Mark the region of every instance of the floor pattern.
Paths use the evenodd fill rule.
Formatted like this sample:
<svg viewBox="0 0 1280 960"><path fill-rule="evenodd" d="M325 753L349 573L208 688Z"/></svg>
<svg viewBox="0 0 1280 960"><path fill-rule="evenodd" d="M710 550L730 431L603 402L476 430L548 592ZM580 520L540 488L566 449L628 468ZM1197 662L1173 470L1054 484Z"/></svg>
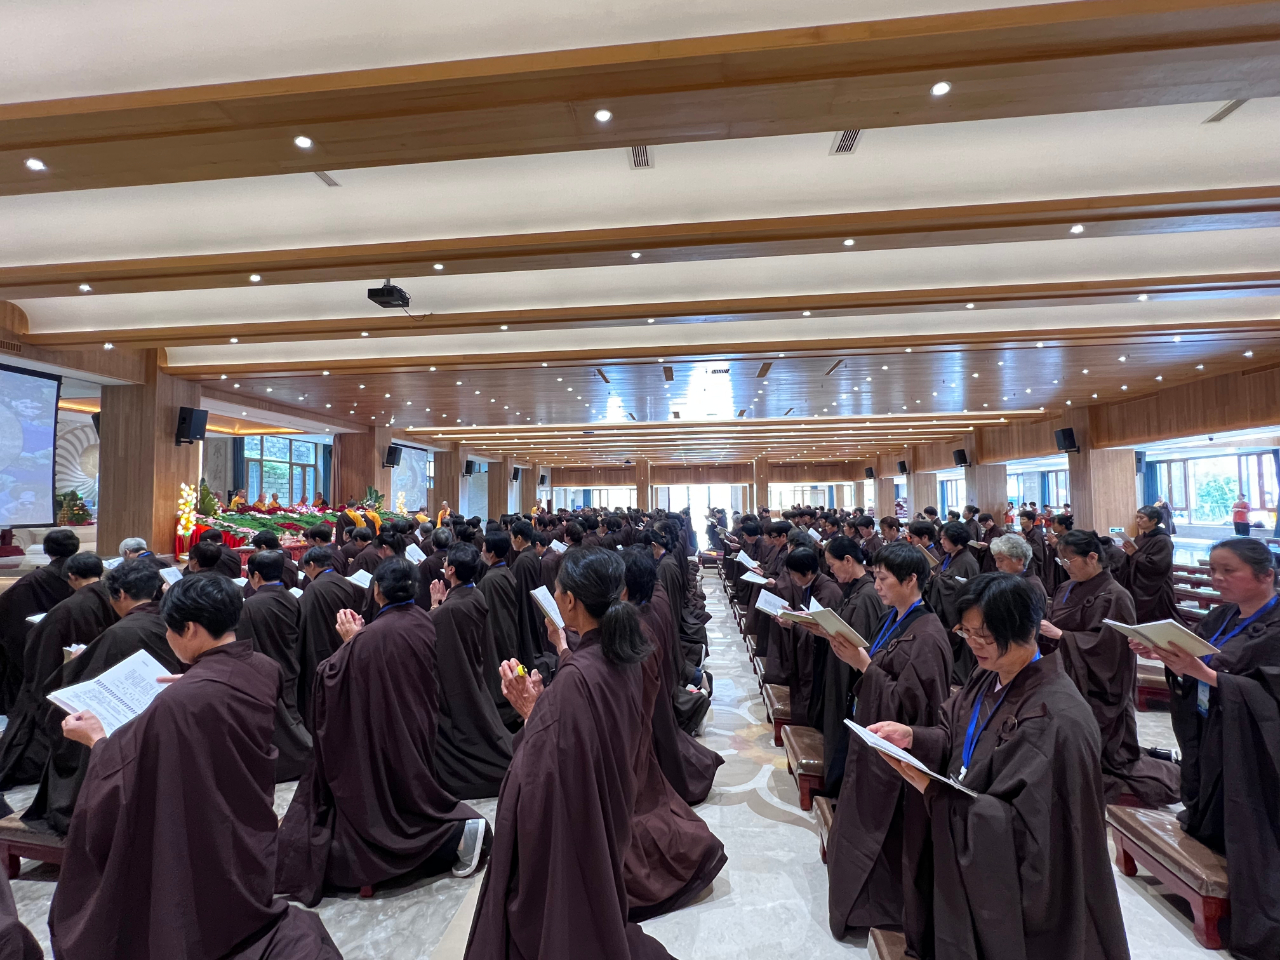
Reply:
<svg viewBox="0 0 1280 960"><path fill-rule="evenodd" d="M711 647L707 663L715 678L714 693L704 732L705 742L726 757L708 801L697 810L724 844L729 861L713 885L695 904L643 925L675 956L703 960L823 960L836 957L867 958L866 938L843 942L833 940L828 930L826 870L819 857L817 831L812 815L799 810L798 794L781 749L775 747L753 673L717 572L705 569L702 579L712 620L708 625ZM325 899L318 911L346 960L461 960L474 908L480 877L460 881L448 875L380 889L370 901L351 896ZM1116 876L1133 960L1201 960L1212 955L1193 941L1188 907L1144 873L1133 879ZM13 885L20 917L49 951L46 918L58 870L24 860L22 875ZM1167 713L1138 714L1143 743L1166 746L1173 744ZM5 795L16 810L24 809L35 788L21 788ZM293 783L277 789L277 810L282 814L293 792ZM475 804L491 821L497 801L489 800Z"/></svg>

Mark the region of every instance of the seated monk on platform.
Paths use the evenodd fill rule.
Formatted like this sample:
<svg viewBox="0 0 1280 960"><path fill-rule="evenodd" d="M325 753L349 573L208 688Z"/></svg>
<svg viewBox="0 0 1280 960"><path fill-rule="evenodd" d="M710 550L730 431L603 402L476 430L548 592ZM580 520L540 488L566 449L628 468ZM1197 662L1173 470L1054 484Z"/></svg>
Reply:
<svg viewBox="0 0 1280 960"><path fill-rule="evenodd" d="M169 589L160 607L170 648L189 668L138 717L107 737L100 720L87 710L65 719L63 735L90 748L89 764L65 846L63 866L48 918L53 950L63 960L165 960L202 957L263 960L341 960L319 917L272 897L275 846L273 718L280 682L278 666L234 635L242 603L236 586L220 576L186 578Z"/></svg>
<svg viewBox="0 0 1280 960"><path fill-rule="evenodd" d="M317 492L314 497L310 507L316 510L328 510L329 504L321 493Z"/></svg>
<svg viewBox="0 0 1280 960"><path fill-rule="evenodd" d="M266 500L265 493L260 492L258 497L252 505L252 509L259 511L265 510L268 504Z"/></svg>
<svg viewBox="0 0 1280 960"><path fill-rule="evenodd" d="M278 498L278 493L273 492L271 499L267 506L268 509L276 508L283 509L283 506Z"/></svg>
<svg viewBox="0 0 1280 960"><path fill-rule="evenodd" d="M234 510L247 503L247 493L244 489L240 489L235 492L229 504L229 510Z"/></svg>
<svg viewBox="0 0 1280 960"><path fill-rule="evenodd" d="M440 697L434 625L427 611L414 603L418 568L401 556L385 560L374 574L373 593L381 609L368 625L352 609L341 609L336 616L342 647L316 668L310 703L315 752L280 826L275 889L312 907L320 901L326 888L363 888L408 874L432 876L452 867L455 876L468 876L478 868L489 834L485 819L443 789L434 769Z"/></svg>

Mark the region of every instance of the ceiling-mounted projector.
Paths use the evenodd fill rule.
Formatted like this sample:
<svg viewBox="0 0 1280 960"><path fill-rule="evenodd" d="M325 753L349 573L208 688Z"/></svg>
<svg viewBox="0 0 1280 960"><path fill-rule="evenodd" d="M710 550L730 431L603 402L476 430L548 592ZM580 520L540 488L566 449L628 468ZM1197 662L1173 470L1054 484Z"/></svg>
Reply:
<svg viewBox="0 0 1280 960"><path fill-rule="evenodd" d="M384 308L407 308L411 301L410 295L403 289L395 285L388 279L381 287L368 289L368 298L376 304Z"/></svg>

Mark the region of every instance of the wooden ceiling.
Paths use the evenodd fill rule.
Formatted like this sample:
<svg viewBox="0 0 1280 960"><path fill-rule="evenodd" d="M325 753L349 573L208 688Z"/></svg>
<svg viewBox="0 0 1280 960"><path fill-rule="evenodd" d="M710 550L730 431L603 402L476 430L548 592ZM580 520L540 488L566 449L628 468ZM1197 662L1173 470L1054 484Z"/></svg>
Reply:
<svg viewBox="0 0 1280 960"><path fill-rule="evenodd" d="M1264 159L1244 172L1211 166L1176 189L1037 196L1032 175L996 203L948 202L945 150L932 191L916 205L774 216L703 216L692 202L682 217L577 229L535 228L476 236L396 235L390 206L385 239L333 244L318 236L287 248L260 242L253 230L208 252L86 259L73 253L0 266L0 317L13 338L40 352L154 351L169 374L204 382L211 401L245 407L244 428L270 427L271 415L307 416L335 431L391 426L422 442L458 443L480 455L563 465L620 463L624 458L694 462L882 456L916 443L961 440L975 425L1059 416L1066 407L1118 400L1222 372L1280 363L1279 322L1270 298L1280 296L1280 264L1246 239L1280 227L1280 164ZM932 124L953 125L957 136L988 120L1200 103L1202 119L1229 124L1239 100L1280 96L1280 0L1093 0L270 79L0 105L0 194L38 206L46 193L82 191L86 211L104 191L171 184L174 212L184 186L199 181L687 142ZM941 281L924 266L902 286L859 285L859 258L836 262L808 288L725 293L690 271L666 299L633 296L624 283L583 303L554 283L632 263L667 265L770 260L882 251L924 255L940 248L975 247L994 260L1075 236L1082 242L1155 237L1144 263L1113 262L1082 277L1040 265L1016 282ZM381 278L470 277L496 285L524 273L542 298L497 309L481 303L432 313L339 307L289 314L265 298L249 321L219 300L197 321L183 312L195 296L222 297L238 288L294 288ZM1227 267L1159 256L1162 240L1231 232L1241 252ZM1203 304L1169 319L1121 325L1087 323L1078 308L1141 302ZM55 308L118 297L110 322ZM573 182L542 184L573 207ZM444 348L448 338L480 335L463 354ZM999 313L1037 318L1016 330ZM1053 155L1042 162L1067 168L1074 158ZM837 158L857 178L859 157ZM876 318L850 333L846 318Z"/></svg>

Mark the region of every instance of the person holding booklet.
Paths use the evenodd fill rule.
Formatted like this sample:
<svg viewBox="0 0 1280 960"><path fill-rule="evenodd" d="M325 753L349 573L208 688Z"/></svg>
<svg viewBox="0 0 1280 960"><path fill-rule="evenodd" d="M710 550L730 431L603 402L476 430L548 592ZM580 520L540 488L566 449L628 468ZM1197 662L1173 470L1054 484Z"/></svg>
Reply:
<svg viewBox="0 0 1280 960"><path fill-rule="evenodd" d="M811 620L797 621L775 615L771 635L773 643L771 657L776 655L781 675L785 676L789 687L792 717L798 722L817 727L822 722L818 711L820 697L815 689L815 658L818 639L809 628L814 625ZM805 612L816 606L829 609L837 607L843 597L839 585L825 574L821 573L817 553L807 547L796 547L789 552L785 560L786 574L777 584L778 593L790 611Z"/></svg>
<svg viewBox="0 0 1280 960"><path fill-rule="evenodd" d="M1194 633L1218 651L1202 658L1173 645L1147 646L1131 638L1130 643L1139 654L1164 661L1172 697L1171 710L1174 730L1182 755L1180 820L1187 833L1227 858L1233 916L1227 945L1235 956L1273 957L1280 938L1280 852L1274 827L1280 803L1274 772L1280 768L1280 749L1273 734L1280 714L1280 604L1277 600L1274 560L1266 544L1256 539L1234 538L1218 542L1210 552L1209 572L1222 600L1197 626Z"/></svg>
<svg viewBox="0 0 1280 960"><path fill-rule="evenodd" d="M929 581L926 594L930 608L936 613L944 628L951 637L953 667L952 682L960 686L966 681L973 668L973 659L966 644L953 633L959 622L957 601L967 582L979 574L979 563L968 548L969 538L967 529L961 522L953 521L944 525L938 542L945 557L933 570L933 575Z"/></svg>
<svg viewBox="0 0 1280 960"><path fill-rule="evenodd" d="M1097 723L1057 656L1041 656L1035 641L1042 614L1037 595L1019 577L989 572L970 582L960 599L961 628L978 664L964 688L946 702L935 725L909 725L893 721L871 724L870 731L977 795L936 780L902 761L881 756L924 800L915 813L926 820L908 825L908 832L929 831L932 843L908 850L907 904L901 919L910 955L927 960L960 957L1019 957L1037 960L1127 960L1129 952L1107 845Z"/></svg>
<svg viewBox="0 0 1280 960"><path fill-rule="evenodd" d="M1134 519L1139 532L1135 540L1122 536L1121 547L1128 557L1120 580L1133 597L1137 621L1143 623L1167 619L1171 619L1181 622L1172 577L1174 547L1171 535L1163 525L1161 512L1155 507L1147 505L1138 509Z"/></svg>
<svg viewBox="0 0 1280 960"><path fill-rule="evenodd" d="M1093 531L1073 530L1058 540L1058 557L1071 578L1055 594L1040 629L1039 648L1044 654L1059 652L1065 672L1089 703L1100 731L1103 781L1108 802L1117 802L1123 794L1151 807L1175 802L1178 798L1179 771L1173 763L1147 755L1138 744L1136 712L1133 700L1137 661L1123 634L1105 622L1135 623L1133 599L1102 565L1102 546Z"/></svg>
<svg viewBox="0 0 1280 960"><path fill-rule="evenodd" d="M108 736L92 712L77 713L63 721L63 734L91 755L64 849L64 859L48 919L55 955L64 960L170 960L174 958L216 957L226 960L341 960L319 917L273 897L276 834L273 730L280 680L277 664L234 635L242 603L239 589L224 576L190 577L171 586L159 607L171 656L186 672L157 695L141 714Z"/></svg>
<svg viewBox="0 0 1280 960"><path fill-rule="evenodd" d="M888 611L864 639L869 646L860 646L838 637L831 640L833 652L861 675L853 688L853 721L863 727L883 721L925 725L937 724L941 705L947 699L952 668L950 641L937 616L926 606L919 587L928 574L928 562L915 546L902 541L884 545L875 556L874 588ZM833 936L841 940L855 929L902 924L904 904L904 855L909 855L920 838L903 831L910 811L920 808L920 796L905 789L898 776L863 742L849 740L843 781L828 842L829 920Z"/></svg>

